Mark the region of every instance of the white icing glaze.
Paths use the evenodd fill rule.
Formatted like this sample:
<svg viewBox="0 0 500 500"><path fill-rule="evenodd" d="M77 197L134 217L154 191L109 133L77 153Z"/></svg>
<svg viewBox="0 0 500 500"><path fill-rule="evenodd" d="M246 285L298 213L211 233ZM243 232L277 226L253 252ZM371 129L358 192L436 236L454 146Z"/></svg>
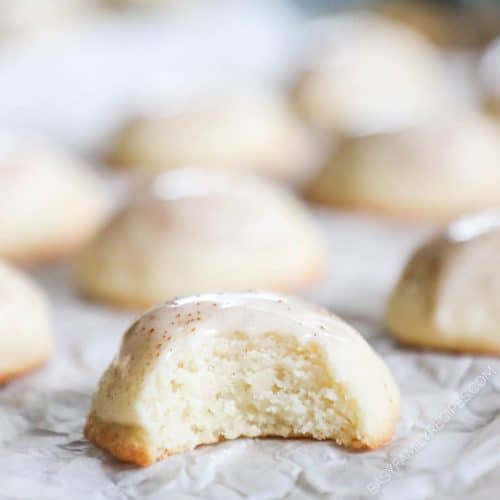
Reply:
<svg viewBox="0 0 500 500"><path fill-rule="evenodd" d="M339 344L349 347L357 345L365 347L365 342L357 332L341 320L324 309L300 300L294 297L266 292L233 292L231 293L212 293L195 295L170 301L152 308L133 324L124 337L122 348L114 363L122 369L122 377L126 377L131 356L141 353L138 357L141 361L135 364L135 368L147 362L149 366L164 362L173 350L172 346L178 342L193 348L202 336L228 334L237 331L243 331L249 335L258 335L271 332L284 332L288 335L293 335L303 344L313 339L340 348Z"/></svg>
<svg viewBox="0 0 500 500"><path fill-rule="evenodd" d="M206 169L198 167L193 166L165 172L155 178L151 186L151 193L158 199L166 201L177 200L183 198L190 198L208 195L220 195L229 196L233 194L238 195L234 190L241 182L241 173L237 172L230 172L214 169L207 173Z"/></svg>
<svg viewBox="0 0 500 500"><path fill-rule="evenodd" d="M267 292L234 292L230 293L212 293L196 295L172 300L149 310L130 329L130 340L141 337L144 330L148 328L148 333L153 329L152 335L148 335L147 342L155 346L160 342L164 348L168 343L164 339L173 340L180 337L192 339L196 336L228 333L242 329L250 335L257 335L269 332L283 332L293 335L302 342L323 336L328 336L328 340L357 343L364 342L359 334L345 323L324 309L294 297Z"/></svg>
<svg viewBox="0 0 500 500"><path fill-rule="evenodd" d="M492 209L490 210L486 210L462 217L453 222L448 228L446 234L447 238L452 241L459 242L469 241L488 232L500 229L500 209Z"/></svg>

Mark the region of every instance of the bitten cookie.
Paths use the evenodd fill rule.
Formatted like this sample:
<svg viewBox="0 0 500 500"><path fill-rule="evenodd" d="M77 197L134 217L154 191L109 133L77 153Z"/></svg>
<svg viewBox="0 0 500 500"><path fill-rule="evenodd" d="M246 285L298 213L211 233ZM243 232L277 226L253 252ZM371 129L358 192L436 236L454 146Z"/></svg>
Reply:
<svg viewBox="0 0 500 500"><path fill-rule="evenodd" d="M191 104L168 115L138 117L127 124L117 136L108 156L110 163L115 166L145 172L159 172L185 166L196 166L251 170L264 175L292 182L300 182L311 175L321 158L319 143L288 107L286 100L276 93L269 91L242 91Z"/></svg>
<svg viewBox="0 0 500 500"><path fill-rule="evenodd" d="M457 112L430 123L395 133L381 134L347 141L336 154L331 157L310 184L306 192L311 199L329 205L378 212L389 216L427 220L445 220L466 212L500 204L500 128L494 121L473 112Z"/></svg>
<svg viewBox="0 0 500 500"><path fill-rule="evenodd" d="M68 254L76 250L93 235L101 221L104 207L103 193L100 184L92 173L78 160L57 149L33 140L4 132L0 134L0 256L10 261L29 263L51 260Z"/></svg>
<svg viewBox="0 0 500 500"><path fill-rule="evenodd" d="M310 46L305 52L306 61L292 88L291 97L297 109L311 124L333 136L354 136L394 129L421 121L437 114L454 100L450 82L436 49L417 33L406 27L369 14L336 16L317 25L316 31L312 30Z"/></svg>
<svg viewBox="0 0 500 500"><path fill-rule="evenodd" d="M100 381L85 428L86 437L120 459L141 465L148 465L166 456L190 450L200 445L242 437L276 436L286 438L304 437L335 442L348 448L377 448L391 439L399 413L399 393L388 368L360 335L337 317L318 307L287 296L250 292L199 295L175 300L153 308L132 325L125 335L120 351Z"/></svg>
<svg viewBox="0 0 500 500"><path fill-rule="evenodd" d="M214 170L193 168L177 170L160 175L143 196L139 197L110 221L84 251L77 264L77 280L79 288L89 297L122 306L143 307L177 296L214 290L245 290L249 288L265 288L289 291L306 286L314 282L325 268L326 252L324 242L305 206L288 191L263 179L247 175Z"/></svg>
<svg viewBox="0 0 500 500"><path fill-rule="evenodd" d="M422 246L410 259L389 301L386 316L386 324L391 334L404 343L421 347L454 351L500 355L500 214L486 212L474 217L467 217L451 225L448 231Z"/></svg>
<svg viewBox="0 0 500 500"><path fill-rule="evenodd" d="M52 350L52 341L48 310L45 298L39 289L28 276L0 261L0 384L4 383L15 377L37 368L46 362Z"/></svg>

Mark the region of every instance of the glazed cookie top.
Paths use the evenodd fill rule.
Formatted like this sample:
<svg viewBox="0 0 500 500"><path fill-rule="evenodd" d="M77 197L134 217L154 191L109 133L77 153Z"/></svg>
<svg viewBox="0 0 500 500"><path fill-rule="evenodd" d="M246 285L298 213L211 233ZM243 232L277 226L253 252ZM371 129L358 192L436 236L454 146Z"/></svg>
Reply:
<svg viewBox="0 0 500 500"><path fill-rule="evenodd" d="M323 241L307 211L298 200L285 189L259 177L240 172L230 172L226 170L190 167L166 172L144 184L137 197L118 217L110 229L109 238L116 231L120 230L120 238L138 243L142 247L161 242L168 242L170 249L177 248L171 238L179 237L184 248L193 248L200 256L200 248L196 246L196 242L213 244L218 247L225 246L241 253L241 245L247 244L243 248L263 247L268 240L276 241L276 235L281 235L284 242L296 237L298 231L304 231L303 241L297 242L298 247L307 247L312 240L321 249L318 253L322 255ZM149 241L143 240L149 233Z"/></svg>
<svg viewBox="0 0 500 500"><path fill-rule="evenodd" d="M462 218L450 225L446 230L419 247L408 262L397 285L390 298L386 314L386 321L393 335L411 344L471 353L496 354L500 352L499 330L500 316L500 220L498 210L490 210Z"/></svg>
<svg viewBox="0 0 500 500"><path fill-rule="evenodd" d="M77 267L77 277L82 291L92 297L116 303L121 306L145 307L173 297L217 290L244 290L250 288L289 291L307 287L320 278L327 264L327 253L324 238L305 205L288 190L263 178L236 171L192 167L168 171L146 183L133 200L112 218L82 254Z"/></svg>
<svg viewBox="0 0 500 500"><path fill-rule="evenodd" d="M494 209L485 210L472 214L466 215L458 219L449 225L444 235L449 241L456 243L470 241L484 234L495 231L500 231L500 209Z"/></svg>
<svg viewBox="0 0 500 500"><path fill-rule="evenodd" d="M351 142L352 146L346 149L352 152L353 167L377 165L383 173L387 168L393 170L396 178L398 171L402 176L409 171L417 178L420 174L427 176L431 172L437 176L447 175L451 180L471 176L473 172L490 172L497 175L496 161L500 152L500 128L495 121L481 114L471 111L458 111L444 114L438 119L393 133L375 135ZM386 167L375 163L387 163Z"/></svg>
<svg viewBox="0 0 500 500"><path fill-rule="evenodd" d="M333 155L310 185L311 196L325 202L345 204L375 210L392 215L412 218L445 219L479 209L498 205L500 201L500 170L497 165L500 154L500 126L485 116L472 111L459 111L443 115L440 119L392 133L378 134L345 142L338 152Z"/></svg>
<svg viewBox="0 0 500 500"><path fill-rule="evenodd" d="M194 97L189 101L163 111L147 112L130 120L118 134L109 151L108 159L112 165L147 172L158 172L194 164L217 168L239 168L257 171L265 175L298 182L308 176L321 159L322 149L317 139L295 115L284 97L272 89L244 88L226 92Z"/></svg>
<svg viewBox="0 0 500 500"><path fill-rule="evenodd" d="M150 309L126 332L120 358L128 358L141 346L148 345L147 350L155 358L168 354L170 345L180 338L189 342L196 342L199 335L213 335L237 331L242 328L250 335L257 335L268 332L286 332L303 342L313 340L366 345L361 336L344 322L321 307L311 304L294 297L267 292L249 292L208 293L175 299Z"/></svg>

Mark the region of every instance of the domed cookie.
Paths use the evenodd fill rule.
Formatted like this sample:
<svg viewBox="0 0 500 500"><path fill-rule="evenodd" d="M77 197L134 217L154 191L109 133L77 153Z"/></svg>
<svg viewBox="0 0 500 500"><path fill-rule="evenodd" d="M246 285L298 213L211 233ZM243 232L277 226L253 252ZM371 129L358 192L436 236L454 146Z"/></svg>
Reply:
<svg viewBox="0 0 500 500"><path fill-rule="evenodd" d="M316 36L312 36L311 46L306 65L293 87L291 96L299 112L318 128L334 136L355 136L395 129L415 123L436 115L440 109L448 107L455 91L451 91L449 80L436 50L418 34L403 26L373 15L359 14L337 16L319 25Z"/></svg>
<svg viewBox="0 0 500 500"><path fill-rule="evenodd" d="M487 212L473 218L469 217L452 224L448 231L419 248L409 261L389 301L386 316L386 324L391 334L404 343L426 348L500 355L500 215Z"/></svg>
<svg viewBox="0 0 500 500"><path fill-rule="evenodd" d="M100 185L85 165L61 151L36 141L6 133L0 133L0 256L14 262L29 263L50 260L70 253L81 246L96 230L102 218L104 203Z"/></svg>
<svg viewBox="0 0 500 500"><path fill-rule="evenodd" d="M113 218L83 253L77 267L77 281L84 294L92 298L124 306L143 307L177 296L216 290L245 290L249 288L266 288L288 291L308 285L317 279L325 267L326 253L324 243L305 207L289 192L260 178L217 170L191 168L177 170L163 174L157 178L147 196L140 197Z"/></svg>
<svg viewBox="0 0 500 500"><path fill-rule="evenodd" d="M377 448L391 439L399 412L399 392L387 367L358 333L338 318L324 310L295 298L267 293L222 293L187 297L163 304L145 313L126 333L119 353L105 373L94 396L85 431L86 437L120 459L142 465L148 465L168 455L193 449L197 446L240 437L276 436L286 438L304 437L332 441L349 448Z"/></svg>
<svg viewBox="0 0 500 500"><path fill-rule="evenodd" d="M210 101L202 101L168 115L137 118L128 123L117 137L109 154L109 161L115 166L147 172L159 172L175 168L196 165L221 168L244 168L272 177L293 182L299 182L308 177L320 159L319 145L309 131L289 109L286 102L280 95L269 92L245 91L217 97Z"/></svg>
<svg viewBox="0 0 500 500"><path fill-rule="evenodd" d="M330 205L378 212L392 216L416 219L444 220L469 211L500 204L500 129L496 123L478 114L465 112L445 116L437 121L390 134L381 134L347 141L310 183L307 192L311 199Z"/></svg>
<svg viewBox="0 0 500 500"><path fill-rule="evenodd" d="M15 377L37 368L46 362L52 350L52 343L51 332L46 301L41 292L28 276L0 261L0 384L4 383Z"/></svg>

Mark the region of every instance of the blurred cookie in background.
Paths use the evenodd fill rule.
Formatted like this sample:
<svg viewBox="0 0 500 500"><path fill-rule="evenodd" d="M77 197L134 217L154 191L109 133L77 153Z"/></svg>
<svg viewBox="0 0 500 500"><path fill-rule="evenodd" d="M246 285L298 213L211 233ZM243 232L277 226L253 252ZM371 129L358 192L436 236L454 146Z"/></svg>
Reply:
<svg viewBox="0 0 500 500"><path fill-rule="evenodd" d="M291 97L298 111L314 126L332 136L355 136L396 129L435 116L444 108L448 108L455 99L454 90L441 56L434 46L417 33L406 27L386 20L382 17L366 13L340 15L323 20L311 26L311 32L303 58L302 69L291 89Z"/></svg>
<svg viewBox="0 0 500 500"><path fill-rule="evenodd" d="M330 159L307 189L308 196L312 199L325 204L349 209L371 211L394 217L433 221L446 220L460 214L485 207L500 205L500 128L494 121L474 111L457 111L438 120L393 133L379 134L346 141Z"/></svg>
<svg viewBox="0 0 500 500"><path fill-rule="evenodd" d="M407 25L425 36L434 43L444 48L455 49L474 47L486 43L500 32L500 5L494 0L490 0L478 2L472 1L459 2L449 1L436 2L435 0L406 0L400 1L389 0L380 2L376 7L377 12L384 15L393 20Z"/></svg>
<svg viewBox="0 0 500 500"><path fill-rule="evenodd" d="M446 47L452 46L456 46L459 41L465 37L468 37L468 33L463 33L464 27L463 19L459 14L457 9L448 4L440 2L420 1L396 1L382 1L376 8L377 12L386 16L390 19L407 25L425 36L435 44Z"/></svg>
<svg viewBox="0 0 500 500"><path fill-rule="evenodd" d="M17 134L4 131L0 133L0 256L8 260L26 264L50 261L74 252L92 236L101 222L105 206L101 185L94 173L80 160L57 148L41 141Z"/></svg>
<svg viewBox="0 0 500 500"><path fill-rule="evenodd" d="M31 36L55 30L75 23L86 17L92 11L96 4L96 0L2 0L0 3L0 42L4 38Z"/></svg>
<svg viewBox="0 0 500 500"><path fill-rule="evenodd" d="M449 230L428 242L416 251L409 261L390 299L386 314L386 323L392 335L406 344L427 348L486 354L500 354L500 213L491 211L464 218L452 224Z"/></svg>
<svg viewBox="0 0 500 500"><path fill-rule="evenodd" d="M27 275L0 261L0 384L4 383L39 367L45 363L49 357L52 350L52 338L49 318L48 305L42 292L38 287Z"/></svg>
<svg viewBox="0 0 500 500"><path fill-rule="evenodd" d="M208 168L248 169L260 174L294 183L307 178L313 173L321 158L322 150L317 140L302 122L294 115L287 102L280 94L269 91L244 90L194 101L178 110L174 110L169 114L138 117L127 123L117 137L109 152L108 160L115 167L149 173L155 173L189 165L202 165Z"/></svg>
<svg viewBox="0 0 500 500"><path fill-rule="evenodd" d="M488 46L482 56L479 65L479 80L483 98L483 102L485 106L485 110L494 116L500 119L500 36Z"/></svg>
<svg viewBox="0 0 500 500"><path fill-rule="evenodd" d="M126 307L140 308L178 296L209 291L260 289L291 291L310 285L320 277L326 266L326 251L323 239L306 207L288 191L263 179L245 174L199 168L187 168L161 174L150 187L113 218L84 251L77 265L77 283L82 292L90 298Z"/></svg>

